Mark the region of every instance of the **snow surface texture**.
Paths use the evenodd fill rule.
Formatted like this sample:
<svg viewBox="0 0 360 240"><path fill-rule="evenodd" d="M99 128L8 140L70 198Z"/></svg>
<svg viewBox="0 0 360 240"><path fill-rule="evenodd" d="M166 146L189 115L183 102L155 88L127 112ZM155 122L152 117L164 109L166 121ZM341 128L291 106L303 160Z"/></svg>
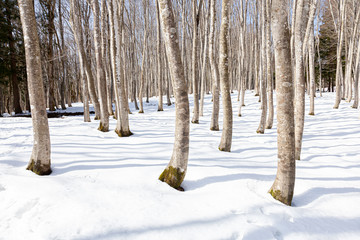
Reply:
<svg viewBox="0 0 360 240"><path fill-rule="evenodd" d="M110 120L111 132L105 133L96 130L99 122L84 123L82 116L49 119L52 148L52 175L40 177L25 169L32 150L32 130L30 118L0 118L0 239L10 240L25 239L29 240L70 239L82 240L97 239L142 239L146 240L177 239L246 239L250 240L285 239L296 240L313 239L360 239L360 123L358 110L350 108L351 104L342 102L338 111L332 108L335 95L328 93L316 100L315 116L306 116L302 156L302 161L297 161L297 172L293 207L286 206L275 200L267 193L275 177L277 165L276 122L273 129L267 130L264 135L255 134L260 117L258 98L251 92L246 92L246 106L242 110L243 117L237 117L236 93L233 95L234 123L232 153L217 151L222 131L214 132L209 130L211 111L211 96L207 95L205 100L204 117L200 117L200 124L191 124L190 149L188 172L182 185L186 192L180 192L157 180L171 157L174 135L174 106L164 106L164 112L157 112L157 102L155 98L145 105L145 114L138 114L131 104L130 127L134 135L128 138L120 138L114 133L115 119Z"/></svg>

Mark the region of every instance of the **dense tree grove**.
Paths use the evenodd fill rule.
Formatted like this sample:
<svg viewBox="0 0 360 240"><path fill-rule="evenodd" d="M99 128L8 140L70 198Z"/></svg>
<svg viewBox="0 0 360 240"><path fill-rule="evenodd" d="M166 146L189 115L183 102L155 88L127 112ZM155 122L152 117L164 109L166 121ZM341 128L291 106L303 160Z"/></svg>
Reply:
<svg viewBox="0 0 360 240"><path fill-rule="evenodd" d="M219 150L231 152L233 108L230 95L237 89L239 105L238 116L242 117L241 108L245 106L244 97L246 90L252 90L261 103L261 116L257 133L262 134L273 127L274 111L274 94L277 95L277 104L286 102L286 98L292 98L286 108L281 104L276 120L283 119L280 134L283 138L294 137L291 141L277 140L284 153L279 153L279 168L288 173L286 177L278 176L271 191L274 197L287 204L291 205L295 168L294 159L301 160L302 135L304 130L305 97L310 97L310 115L316 115L315 98L325 91L335 91L334 108L338 108L341 100L354 101L353 107L357 109L359 100L360 52L360 2L356 0L291 0L283 1L267 0L211 1L193 0L40 0L31 2L35 10L36 22L31 23L36 27L40 43L41 78L44 88L46 107L51 111L69 108L72 102L84 102L84 121L91 121L89 113L89 103L94 104L95 120L100 120L98 131L109 131L109 115L117 119L115 132L121 137L131 136L129 117L129 101L134 102L140 113L144 113L143 100L148 101L150 97L158 97L158 111L163 111L163 96L168 106L172 104L170 98L175 97L177 124L175 145L172 159L160 179L179 189L185 175L188 155L189 109L187 94L192 94L194 103L192 123L197 125L203 119L204 94L212 94L213 111L209 128L213 131L223 130ZM16 114L31 110L29 102L29 92L25 70L24 43L16 0L3 0L0 7L0 70L0 113ZM223 107L223 127L219 127L219 104ZM286 189L282 188L284 181L289 181Z"/></svg>
<svg viewBox="0 0 360 240"><path fill-rule="evenodd" d="M116 100L110 57L111 33L109 6L110 2L116 18L116 10L122 19L115 19L114 34L115 41L120 41L121 50L119 54L127 59L121 67L123 80L125 93L129 100L138 103L140 94L147 99L152 96L165 95L169 97L173 94L172 83L162 40L157 13L156 1L124 1L124 11L120 13L120 1L98 1L98 5L91 1L80 0L76 3L81 29L86 60L91 70L92 77L86 75L87 89L82 87L78 46L75 40L73 26L71 22L71 0L40 0L34 2L36 12L37 26L40 39L43 75L47 104L50 110L63 109L72 102L83 101L84 95L82 91L86 91L90 101L99 103L98 111L105 100L100 101L96 98L105 98L108 105ZM356 80L358 71L357 58L359 21L356 21L360 2L352 0L344 1L305 0L302 4L304 8L298 18L303 20L302 38L310 38L305 34L312 4L316 7L311 20L314 27L315 61L316 72L315 81L317 91L335 91L336 79L340 79L342 99L355 99ZM270 24L271 12L270 7L271 1L261 1L243 0L233 1L229 27L229 72L231 90L237 90L254 89L258 95L263 87L269 89L269 85L273 87L271 75L274 71L274 54ZM184 68L188 91L195 94L195 99L201 99L202 93L211 93L213 84L210 68L211 58L205 57L213 50L209 48L210 8L210 1L199 1L195 4L187 0L173 1L173 7L179 34L179 42ZM29 109L25 69L25 56L17 1L6 0L1 2L0 29L1 46L0 57L0 83L1 113L20 113ZM292 10L302 1L288 0L287 5L288 22L294 39L296 12ZM216 1L217 18L215 24L215 53L219 52L221 1ZM310 89L309 62L308 52L301 50L306 62L304 72L306 88ZM199 108L196 100L193 122L197 122ZM97 84L101 78L106 78L105 93L101 84ZM101 48L101 61L96 53L97 45ZM98 74L97 68L103 65L103 70ZM343 71L337 73L338 64ZM337 63L338 51L341 61ZM351 76L349 80L345 80L345 75ZM162 98L159 102L159 110L162 104ZM272 104L267 105L270 112ZM96 113L97 118L101 117L100 113ZM220 56L215 56L218 63ZM267 82L260 82L266 78ZM113 114L109 107L109 113Z"/></svg>

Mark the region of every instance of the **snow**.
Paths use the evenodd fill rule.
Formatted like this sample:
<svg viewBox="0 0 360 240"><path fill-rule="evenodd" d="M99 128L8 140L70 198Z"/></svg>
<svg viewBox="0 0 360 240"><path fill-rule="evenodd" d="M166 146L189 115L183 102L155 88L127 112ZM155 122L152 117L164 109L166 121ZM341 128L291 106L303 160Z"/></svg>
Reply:
<svg viewBox="0 0 360 240"><path fill-rule="evenodd" d="M52 149L52 175L40 177L25 169L32 150L32 127L30 118L0 118L0 239L8 240L27 239L45 240L52 239L158 239L289 239L293 240L316 239L360 239L360 123L358 110L351 108L349 103L342 102L338 110L332 108L336 95L327 92L322 98L316 98L315 116L306 115L302 160L298 162L293 207L286 206L275 200L267 193L275 177L277 165L276 122L273 129L265 131L264 135L255 134L260 118L260 104L252 91L247 91L241 119L237 115L236 92L233 96L234 122L232 153L217 151L222 131L215 132L209 131L212 105L210 95L205 96L204 117L200 117L200 124L191 124L189 166L183 185L185 192L180 192L157 180L171 157L174 135L174 106L164 106L164 112L157 112L157 100L153 97L148 104L144 102L145 114L138 114L131 103L130 128L134 135L127 138L119 138L114 132L116 121L111 119L110 124L111 132L103 133L96 130L100 122L83 123L83 116L75 116L49 119ZM82 105L77 103L70 111L78 111Z"/></svg>

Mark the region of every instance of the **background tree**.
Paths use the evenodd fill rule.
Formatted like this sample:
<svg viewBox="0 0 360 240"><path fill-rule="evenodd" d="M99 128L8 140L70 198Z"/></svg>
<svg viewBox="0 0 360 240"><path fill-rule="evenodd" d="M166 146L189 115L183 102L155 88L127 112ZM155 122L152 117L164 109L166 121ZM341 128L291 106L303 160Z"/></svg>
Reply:
<svg viewBox="0 0 360 240"><path fill-rule="evenodd" d="M232 122L233 118L232 107L230 92L229 65L229 53L228 38L229 34L230 12L230 8L231 0L223 0L222 5L221 23L220 36L220 46L219 50L220 58L219 57L220 81L221 93L223 105L223 129L219 150L222 151L230 152L231 148L232 138Z"/></svg>

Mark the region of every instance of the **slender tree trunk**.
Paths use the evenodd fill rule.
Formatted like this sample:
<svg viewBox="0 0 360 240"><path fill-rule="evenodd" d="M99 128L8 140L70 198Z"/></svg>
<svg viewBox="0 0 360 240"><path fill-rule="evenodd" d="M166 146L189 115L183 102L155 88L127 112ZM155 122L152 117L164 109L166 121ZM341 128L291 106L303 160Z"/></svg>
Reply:
<svg viewBox="0 0 360 240"><path fill-rule="evenodd" d="M107 106L106 89L106 79L105 72L103 66L103 62L101 44L100 21L99 22L100 13L99 4L98 0L92 0L92 6L94 21L94 44L95 48L96 66L96 74L98 90L98 94L100 99L99 104L100 102L100 124L98 130L105 132L109 131L109 118Z"/></svg>
<svg viewBox="0 0 360 240"><path fill-rule="evenodd" d="M264 134L266 121L267 111L267 106L266 85L266 79L267 75L265 71L266 71L267 67L265 66L267 65L266 58L266 34L265 25L266 13L265 9L266 4L266 0L262 0L261 5L262 26L262 41L261 46L262 44L261 51L262 55L261 74L260 73L261 81L261 111L262 109L261 116L259 126L256 132L260 134Z"/></svg>
<svg viewBox="0 0 360 240"><path fill-rule="evenodd" d="M211 120L210 130L214 131L218 131L219 129L219 125L218 121L219 117L219 111L220 107L219 98L219 91L220 79L218 67L215 60L214 45L215 19L216 21L216 0L210 0L210 21L209 44L209 57L211 70L212 82L213 106Z"/></svg>
<svg viewBox="0 0 360 240"><path fill-rule="evenodd" d="M239 78L238 97L238 101L241 94L241 99L238 110L238 115L240 118L241 114L241 110L244 105L245 107L244 99L245 101L245 88L246 90L245 81L245 44L245 40L247 21L246 22L247 3L248 1L246 0L244 5L242 1L240 3L240 15L241 13L240 20L240 26L239 52L238 62L239 68Z"/></svg>
<svg viewBox="0 0 360 240"><path fill-rule="evenodd" d="M206 83L206 68L208 61L208 33L210 17L210 12L208 12L208 16L206 17L205 32L204 50L203 55L202 73L201 76L201 94L200 107L199 112L200 116L203 116L204 102Z"/></svg>
<svg viewBox="0 0 360 240"><path fill-rule="evenodd" d="M144 87L145 83L145 66L147 55L147 34L148 30L147 21L148 16L147 15L147 10L148 6L147 5L146 0L143 0L144 18L145 19L144 26L144 33L143 46L142 61L140 79L139 99L140 108L139 113L144 113L143 104Z"/></svg>
<svg viewBox="0 0 360 240"><path fill-rule="evenodd" d="M360 84L359 85L360 72L360 41L358 37L357 54L355 64L356 68L355 66L354 76L355 80L354 87L354 102L352 106L352 108L358 108L360 95L359 94L360 90L359 92Z"/></svg>
<svg viewBox="0 0 360 240"><path fill-rule="evenodd" d="M48 70L47 68L48 78L48 84L49 96L48 94L49 102L49 110L51 111L55 111L56 109L55 88L54 69L53 62L54 64L53 57L54 59L53 46L53 36L55 32L54 20L55 16L54 15L54 11L55 1L50 0L45 3L47 3L48 31L48 54L47 58L48 62L47 64Z"/></svg>
<svg viewBox="0 0 360 240"><path fill-rule="evenodd" d="M192 77L193 89L194 107L193 111L194 111L192 120L191 122L196 124L199 123L199 92L198 88L199 84L198 73L198 62L199 60L197 54L198 56L198 29L200 18L202 0L199 0L199 6L197 11L197 1L193 1L193 38L192 59Z"/></svg>
<svg viewBox="0 0 360 240"><path fill-rule="evenodd" d="M294 78L295 86L295 121L295 159L300 160L301 149L302 143L302 139L304 124L305 99L305 84L304 69L303 52L302 54L303 46L303 36L304 20L303 16L304 0L297 0L296 13L295 28L294 32L295 36L295 79Z"/></svg>
<svg viewBox="0 0 360 240"><path fill-rule="evenodd" d="M265 19L266 41L266 63L267 85L267 94L268 102L267 100L268 106L268 114L265 127L267 129L271 129L273 125L274 114L273 93L273 80L271 66L271 33L270 29L271 21L271 11L270 0L266 0L266 15Z"/></svg>
<svg viewBox="0 0 360 240"><path fill-rule="evenodd" d="M111 78L111 74L109 70L109 66L108 60L110 56L109 55L111 54L107 54L109 49L107 36L106 33L107 29L108 31L107 14L107 9L106 2L105 0L101 0L101 50L101 54L102 62L104 67L103 71L105 72L105 77L106 83L102 83L107 85L106 86L106 100L108 116L110 116L114 115L112 107Z"/></svg>
<svg viewBox="0 0 360 240"><path fill-rule="evenodd" d="M83 35L83 31L81 25L80 18L79 20L80 14L79 3L75 0L71 0L70 3L70 22L74 35L74 36L78 51L80 69L80 73L82 85L82 91L84 107L84 122L90 122L89 108L88 91L88 85L87 87L88 82L86 78L87 78L87 74L85 72L86 67L87 63L86 60L86 56L84 48Z"/></svg>
<svg viewBox="0 0 360 240"><path fill-rule="evenodd" d="M161 25L159 7L159 2L160 1L156 0L156 4L157 20L157 68L158 88L158 92L159 98L158 107L158 111L163 111L163 87L162 74L161 57L162 53L161 55Z"/></svg>
<svg viewBox="0 0 360 240"><path fill-rule="evenodd" d="M269 191L272 196L276 199L287 205L291 205L294 191L295 177L295 153L294 130L293 92L293 86L291 62L291 56L290 39L287 21L287 5L285 1L279 0L272 0L272 24L275 52L276 94L277 92L277 131L278 135L277 139L278 149L278 165L276 178L272 186Z"/></svg>
<svg viewBox="0 0 360 240"><path fill-rule="evenodd" d="M310 36L308 41L309 49L309 63L310 91L309 98L310 96L310 106L309 115L315 115L314 104L315 93L316 89L315 80L315 65L314 60L315 62L314 55L315 57L314 36L314 28L312 24L310 31Z"/></svg>
<svg viewBox="0 0 360 240"><path fill-rule="evenodd" d="M190 117L189 108L189 103L186 84L184 76L184 70L181 59L180 50L178 42L177 28L173 13L171 0L159 0L159 7L163 32L164 32L164 38L171 76L174 83L175 97L176 120L175 127L175 139L173 151L171 159L168 165L159 178L161 181L165 182L175 189L183 190L180 186L186 174L189 151L189 121Z"/></svg>
<svg viewBox="0 0 360 240"><path fill-rule="evenodd" d="M223 128L221 140L219 147L219 150L222 151L230 152L231 148L232 140L232 128L233 120L232 105L230 91L229 66L229 62L228 55L229 54L228 47L228 43L229 31L231 0L223 0L222 5L221 23L220 32L220 46L219 53L220 57L219 61L220 77L220 81L221 93L223 105Z"/></svg>
<svg viewBox="0 0 360 240"><path fill-rule="evenodd" d="M346 68L345 75L345 81L349 86L347 102L351 102L352 96L352 78L351 78L353 75L355 79L356 77L356 72L354 72L354 75L352 73L354 52L354 48L356 37L357 33L358 35L358 30L360 15L360 4L359 7L357 11L356 19L355 21L353 30L349 46L349 50L348 52Z"/></svg>
<svg viewBox="0 0 360 240"><path fill-rule="evenodd" d="M344 28L345 10L346 0L342 0L344 1L340 1L340 14L339 19L340 23L339 25L340 29L338 31L339 38L338 36L337 54L337 58L336 79L336 96L335 103L333 108L338 110L339 105L340 105L342 93L341 89L341 85L342 67L342 57L341 59L343 45L344 33L345 29Z"/></svg>
<svg viewBox="0 0 360 240"><path fill-rule="evenodd" d="M117 111L119 112L118 115L117 123L115 131L119 137L127 137L132 135L129 126L129 120L128 116L129 112L128 101L127 97L125 93L125 89L123 69L124 61L121 57L122 42L123 26L122 22L123 18L124 4L124 0L118 0L118 4L117 11L115 11L114 19L119 23L116 26L118 34L119 34L116 43L116 49L117 53L115 54L119 57L118 60L118 67L119 77L116 78L115 88L118 90L118 106Z"/></svg>
<svg viewBox="0 0 360 240"><path fill-rule="evenodd" d="M34 141L32 153L27 169L30 170L39 175L48 175L52 173L50 156L51 152L50 138L44 91L41 64L41 57L39 41L36 24L35 14L32 0L19 0L18 3L20 11L20 14L24 37L26 60L28 85L30 96L32 115L32 120L34 137Z"/></svg>

